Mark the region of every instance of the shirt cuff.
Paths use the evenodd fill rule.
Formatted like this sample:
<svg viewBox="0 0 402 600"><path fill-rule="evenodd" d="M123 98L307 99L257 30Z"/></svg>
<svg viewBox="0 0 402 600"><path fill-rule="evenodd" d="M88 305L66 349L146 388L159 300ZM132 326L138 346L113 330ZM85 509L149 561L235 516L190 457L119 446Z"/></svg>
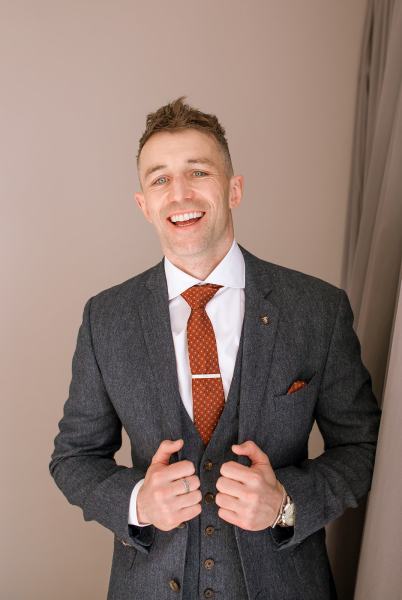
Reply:
<svg viewBox="0 0 402 600"><path fill-rule="evenodd" d="M146 479L142 479L137 482L132 491L130 499L129 508L128 520L128 524L135 525L140 527L144 527L152 524L148 523L138 523L137 506L137 496L140 489L145 480Z"/></svg>

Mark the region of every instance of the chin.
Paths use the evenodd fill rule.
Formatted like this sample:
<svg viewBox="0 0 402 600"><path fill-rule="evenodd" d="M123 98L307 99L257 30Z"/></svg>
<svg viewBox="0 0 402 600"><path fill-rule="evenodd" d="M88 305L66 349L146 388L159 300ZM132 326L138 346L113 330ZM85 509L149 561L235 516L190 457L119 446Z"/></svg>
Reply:
<svg viewBox="0 0 402 600"><path fill-rule="evenodd" d="M201 241L188 242L181 244L177 244L171 243L166 246L170 251L172 253L178 256L184 257L188 257L202 253L208 248L208 242L205 240Z"/></svg>

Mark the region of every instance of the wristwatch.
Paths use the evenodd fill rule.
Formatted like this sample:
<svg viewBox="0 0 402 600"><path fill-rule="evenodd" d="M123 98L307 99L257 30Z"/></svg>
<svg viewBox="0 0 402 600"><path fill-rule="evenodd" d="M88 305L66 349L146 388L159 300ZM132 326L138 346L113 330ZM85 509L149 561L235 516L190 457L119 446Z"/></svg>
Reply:
<svg viewBox="0 0 402 600"><path fill-rule="evenodd" d="M288 494L286 494L286 499L281 512L278 520L276 524L281 527L285 527L294 526L295 522L295 507L294 503Z"/></svg>

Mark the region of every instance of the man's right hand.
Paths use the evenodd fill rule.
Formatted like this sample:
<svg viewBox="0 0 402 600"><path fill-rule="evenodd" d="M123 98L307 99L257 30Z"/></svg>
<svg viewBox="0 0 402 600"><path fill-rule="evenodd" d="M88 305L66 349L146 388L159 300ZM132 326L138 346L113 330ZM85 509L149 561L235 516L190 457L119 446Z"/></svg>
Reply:
<svg viewBox="0 0 402 600"><path fill-rule="evenodd" d="M175 441L163 440L154 456L146 473L144 482L138 493L137 500L137 515L140 523L149 523L164 531L170 531L182 523L195 517L201 513L201 503L202 495L199 489L200 481L195 472L194 464L189 459L169 464L169 459L172 454L180 450L184 442L180 439ZM190 492L186 492L183 477L189 482Z"/></svg>

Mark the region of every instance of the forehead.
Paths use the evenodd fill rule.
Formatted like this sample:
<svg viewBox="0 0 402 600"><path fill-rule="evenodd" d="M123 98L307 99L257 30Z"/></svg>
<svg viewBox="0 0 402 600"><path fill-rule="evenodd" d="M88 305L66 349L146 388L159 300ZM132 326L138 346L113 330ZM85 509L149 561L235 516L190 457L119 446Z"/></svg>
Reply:
<svg viewBox="0 0 402 600"><path fill-rule="evenodd" d="M163 131L153 134L144 145L140 154L139 165L140 171L144 171L154 162L166 164L170 164L176 161L192 159L200 157L206 157L217 163L218 165L223 163L223 154L218 143L212 135L193 129L188 129L181 131Z"/></svg>

